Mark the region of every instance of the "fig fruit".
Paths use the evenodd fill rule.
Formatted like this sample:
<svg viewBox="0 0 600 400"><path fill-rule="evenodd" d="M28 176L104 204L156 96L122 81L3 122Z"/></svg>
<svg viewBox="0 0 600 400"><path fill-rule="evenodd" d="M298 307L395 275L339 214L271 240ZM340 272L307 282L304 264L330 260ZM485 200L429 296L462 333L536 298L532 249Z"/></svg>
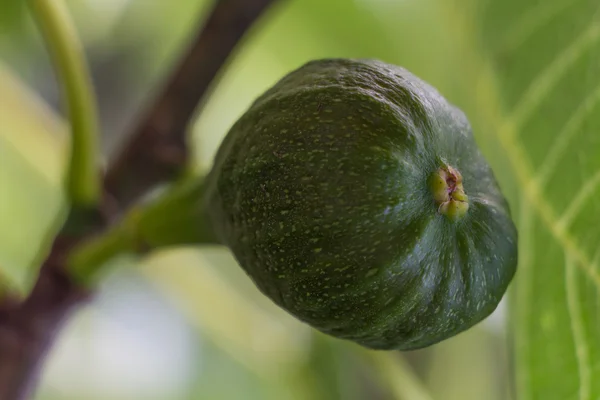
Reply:
<svg viewBox="0 0 600 400"><path fill-rule="evenodd" d="M286 76L255 101L248 111L235 123L221 145L206 181L206 201L213 229L261 291L288 312L323 332L376 349L418 349L444 340L482 321L496 308L517 268L517 234L509 209L490 168L476 145L468 120L458 108L448 103L435 89L403 68L372 60L328 59L310 62Z"/></svg>

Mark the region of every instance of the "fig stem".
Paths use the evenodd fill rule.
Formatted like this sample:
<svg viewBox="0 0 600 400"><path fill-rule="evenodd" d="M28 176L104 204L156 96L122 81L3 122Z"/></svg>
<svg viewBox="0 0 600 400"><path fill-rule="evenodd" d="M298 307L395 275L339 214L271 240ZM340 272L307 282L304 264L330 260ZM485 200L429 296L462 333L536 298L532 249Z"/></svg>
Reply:
<svg viewBox="0 0 600 400"><path fill-rule="evenodd" d="M45 40L47 49L53 62L55 71L62 92L63 100L68 111L71 127L71 151L65 184L68 197L73 207L84 208L93 208L100 200L101 188L97 156L99 126L98 122L96 98L93 88L88 67L82 46L64 0L29 0L30 9Z"/></svg>
<svg viewBox="0 0 600 400"><path fill-rule="evenodd" d="M202 204L204 189L204 182L196 178L178 183L153 200L133 207L124 218L101 235L75 248L68 261L68 267L75 280L85 286L92 286L98 280L98 276L105 273L105 266L114 258L121 255L141 255L155 249L171 246L213 244L219 243L208 223Z"/></svg>

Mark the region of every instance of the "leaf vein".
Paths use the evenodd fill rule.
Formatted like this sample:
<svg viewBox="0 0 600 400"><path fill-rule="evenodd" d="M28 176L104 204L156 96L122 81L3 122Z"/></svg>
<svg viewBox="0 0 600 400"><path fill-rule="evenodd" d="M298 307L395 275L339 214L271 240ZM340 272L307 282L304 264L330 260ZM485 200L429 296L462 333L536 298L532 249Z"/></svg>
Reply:
<svg viewBox="0 0 600 400"><path fill-rule="evenodd" d="M514 126L514 133L518 133L524 124L531 116L549 92L553 89L560 79L579 58L583 55L586 50L600 39L600 24L594 21L562 52L546 67L530 85L522 97L515 105L507 120L508 124Z"/></svg>
<svg viewBox="0 0 600 400"><path fill-rule="evenodd" d="M560 229L567 229L574 219L584 206L586 203L593 195L600 186L600 171L597 171L581 188L575 196L567 208L559 219L557 223Z"/></svg>
<svg viewBox="0 0 600 400"><path fill-rule="evenodd" d="M564 154L570 142L581 129L583 124L600 101L600 85L598 85L581 103L558 134L542 164L537 175L536 179L542 187L546 184L551 175L555 172L558 162Z"/></svg>
<svg viewBox="0 0 600 400"><path fill-rule="evenodd" d="M519 360L519 365L524 365L528 364L531 355L530 351L532 347L528 345L528 339L530 331L529 320L530 322L531 302L527 300L530 299L533 287L535 248L532 242L533 234L533 214L531 209L531 205L524 196L521 195L519 211L519 248L524 250L520 252L519 265L519 274L515 296L517 297L516 304L520 305L515 309L520 323L520 329L516 331L515 338L515 342L516 350L514 354ZM526 370L516 376L516 386L518 398L529 398L531 393L531 386L530 377Z"/></svg>
<svg viewBox="0 0 600 400"><path fill-rule="evenodd" d="M583 323L582 310L579 303L578 295L580 291L577 281L577 271L573 264L573 260L568 255L565 259L565 269L566 277L565 282L567 298L567 304L571 329L576 351L575 353L577 361L579 380L579 400L587 400L591 399L591 366L588 354L589 344L588 346Z"/></svg>
<svg viewBox="0 0 600 400"><path fill-rule="evenodd" d="M543 195L537 181L533 179L532 169L521 143L517 138L515 132L515 126L510 123L506 123L502 116L499 93L491 66L487 64L481 71L480 81L481 99L488 103L484 108L489 114L489 120L497 126L493 131L505 151L519 183L528 199L532 204L543 222L568 255L575 259L576 263L592 281L596 288L600 292L600 274L594 269L588 254L581 249L577 240L571 236L565 228L558 224L556 215L552 207Z"/></svg>
<svg viewBox="0 0 600 400"><path fill-rule="evenodd" d="M517 22L507 29L501 40L499 42L498 53L504 54L512 52L516 50L543 26L567 7L573 4L573 0L562 0L552 2L546 1L538 3L536 7L532 8L521 15Z"/></svg>

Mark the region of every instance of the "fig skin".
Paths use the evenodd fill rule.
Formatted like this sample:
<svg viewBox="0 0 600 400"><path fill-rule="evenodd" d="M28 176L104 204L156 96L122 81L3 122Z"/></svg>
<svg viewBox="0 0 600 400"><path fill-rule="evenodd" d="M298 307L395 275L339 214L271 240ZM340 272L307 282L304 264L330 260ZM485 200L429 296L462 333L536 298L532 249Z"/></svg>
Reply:
<svg viewBox="0 0 600 400"><path fill-rule="evenodd" d="M490 168L477 147L468 120L460 110L446 101L435 89L403 68L372 60L328 59L313 61L287 75L254 102L248 111L236 122L221 145L207 179L206 203L213 229L261 291L288 312L322 332L375 349L417 349L439 342L475 325L494 311L513 277L517 264L517 234L509 209ZM445 180L432 184L435 175Z"/></svg>

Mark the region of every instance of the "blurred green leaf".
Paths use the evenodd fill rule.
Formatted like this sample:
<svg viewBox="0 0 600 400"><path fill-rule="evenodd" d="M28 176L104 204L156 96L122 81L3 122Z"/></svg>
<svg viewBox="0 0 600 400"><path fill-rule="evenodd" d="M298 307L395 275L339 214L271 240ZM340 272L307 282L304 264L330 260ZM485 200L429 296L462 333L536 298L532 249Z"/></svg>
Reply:
<svg viewBox="0 0 600 400"><path fill-rule="evenodd" d="M14 33L21 28L25 18L25 5L23 1L13 0L0 0L0 35Z"/></svg>
<svg viewBox="0 0 600 400"><path fill-rule="evenodd" d="M267 391L262 380L231 357L227 353L210 341L201 340L201 351L197 376L190 394L184 398L190 400L202 399L229 400L241 399L248 400L264 400ZM199 338L204 339L202 333ZM180 400L171 398L167 400Z"/></svg>
<svg viewBox="0 0 600 400"><path fill-rule="evenodd" d="M427 373L427 387L431 390L433 399L455 400L474 399L497 400L508 400L510 396L509 373L506 369L506 359L505 348L498 345L502 342L481 325L479 325L451 339L440 343L428 349L432 354Z"/></svg>
<svg viewBox="0 0 600 400"><path fill-rule="evenodd" d="M360 384L357 374L353 370L360 361L355 358L353 360L353 354L347 351L346 344L314 331L308 361L304 370L307 376L306 379L311 381L314 386L314 400L361 400L361 395Z"/></svg>
<svg viewBox="0 0 600 400"><path fill-rule="evenodd" d="M457 0L453 2L440 3L448 13L456 40L471 51L463 52L465 68L471 73L472 96L478 104L476 118L487 122L491 136L479 136L482 142L499 144L519 186L521 197L511 197L511 204L516 212L520 236L520 263L512 299L516 393L518 399L596 399L600 397L600 275L598 267L600 235L600 203L596 200L600 193L600 73L600 5L595 2L554 0L550 1L494 0L483 2ZM495 169L507 181L507 172Z"/></svg>
<svg viewBox="0 0 600 400"><path fill-rule="evenodd" d="M61 185L64 154L66 147L65 128L60 120L32 93L12 74L0 65L0 148L0 219L3 223L3 228L0 232L0 279L12 290L22 295L31 288L42 260L63 217L64 207Z"/></svg>
<svg viewBox="0 0 600 400"><path fill-rule="evenodd" d="M271 311L279 311L277 316L259 307L252 301L241 295L218 271L227 265L212 266L207 261L203 253L191 250L175 249L156 252L143 262L141 271L145 277L181 309L183 314L189 318L190 322L201 329L213 341L233 358L259 376L265 378L282 374L305 360L309 336L309 331L297 321L272 305ZM236 263L230 255L227 263Z"/></svg>

